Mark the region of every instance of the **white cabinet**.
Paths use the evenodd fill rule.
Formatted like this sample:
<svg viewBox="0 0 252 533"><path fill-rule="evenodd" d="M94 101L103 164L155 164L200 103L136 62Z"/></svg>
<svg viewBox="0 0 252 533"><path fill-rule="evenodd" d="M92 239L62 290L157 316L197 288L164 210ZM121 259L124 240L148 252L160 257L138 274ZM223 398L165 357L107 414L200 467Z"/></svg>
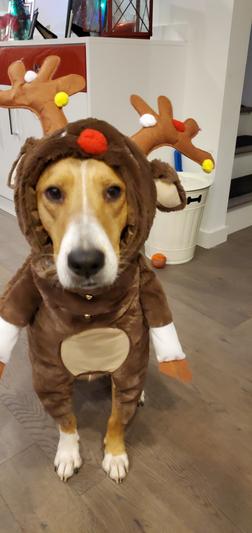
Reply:
<svg viewBox="0 0 252 533"><path fill-rule="evenodd" d="M18 155L23 144L28 137L33 137L38 138L42 136L42 130L38 117L28 110L22 109L17 109L9 110L0 108L0 159L1 163L0 168L0 208L13 213L13 190L7 186L8 176L12 165ZM69 104L65 112L68 121L75 121L88 116L87 93L79 93L71 97Z"/></svg>
<svg viewBox="0 0 252 533"><path fill-rule="evenodd" d="M11 189L7 187L7 181L9 172L14 160L19 152L21 145L21 139L19 134L18 136L16 128L18 121L18 114L15 112L16 117L12 111L12 117L7 109L0 109L0 182L0 196L3 198L2 203L2 207L8 210L8 205L11 210L11 204L9 205L9 201L12 200L13 193Z"/></svg>
<svg viewBox="0 0 252 533"><path fill-rule="evenodd" d="M11 109L11 110L0 108L0 159L1 163L0 168L0 207L4 208L12 212L12 205L8 202L13 200L13 191L7 186L8 176L12 165L19 153L22 146L27 138L31 136L37 137L41 137L41 127L39 121L36 116L29 111L24 109ZM7 87L0 86L3 90Z"/></svg>
<svg viewBox="0 0 252 533"><path fill-rule="evenodd" d="M158 41L150 41L129 39L89 38L77 39L36 41L17 42L2 44L8 48L15 48L15 59L24 58L24 62L29 61L28 49L33 50L37 48L39 60L43 56L54 53L61 55L62 63L66 63L68 70L57 75L63 75L72 71L80 73L83 68L87 86L86 91L72 96L68 105L64 110L68 120L73 121L90 116L106 120L129 136L139 129L138 116L130 105L129 98L132 93L140 94L151 105L156 108L156 99L161 94L167 95L173 103L174 110L178 119L183 108L183 103L185 80L185 44L180 42ZM30 136L40 137L42 133L37 117L27 110L22 109L12 110L9 115L8 110L0 108L0 208L13 212L12 192L7 186L7 179L10 168L26 138ZM80 56L80 50L73 51L80 48L85 59L81 63ZM0 79L2 73L1 69L3 65L0 53ZM0 85L0 89L7 88L5 80L5 86ZM5 60L5 70L7 65Z"/></svg>

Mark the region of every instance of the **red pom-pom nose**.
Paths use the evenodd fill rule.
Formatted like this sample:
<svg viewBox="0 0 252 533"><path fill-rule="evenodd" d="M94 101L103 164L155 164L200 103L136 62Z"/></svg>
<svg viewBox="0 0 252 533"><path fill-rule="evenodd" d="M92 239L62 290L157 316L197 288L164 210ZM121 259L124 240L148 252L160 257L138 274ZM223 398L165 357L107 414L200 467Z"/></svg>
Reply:
<svg viewBox="0 0 252 533"><path fill-rule="evenodd" d="M105 136L100 131L93 129L84 129L81 133L77 140L77 142L84 151L90 154L98 155L104 153L108 150L108 142Z"/></svg>

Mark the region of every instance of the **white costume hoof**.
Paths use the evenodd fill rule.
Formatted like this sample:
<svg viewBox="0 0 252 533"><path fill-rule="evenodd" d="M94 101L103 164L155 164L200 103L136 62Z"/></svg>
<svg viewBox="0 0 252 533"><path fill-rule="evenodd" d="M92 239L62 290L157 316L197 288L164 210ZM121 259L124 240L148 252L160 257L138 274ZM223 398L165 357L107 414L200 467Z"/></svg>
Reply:
<svg viewBox="0 0 252 533"><path fill-rule="evenodd" d="M18 327L6 321L0 316L0 360L3 364L7 364L10 358L12 350L17 342L19 334L21 328Z"/></svg>
<svg viewBox="0 0 252 533"><path fill-rule="evenodd" d="M128 457L126 453L119 455L114 455L105 452L104 458L102 464L104 470L112 480L118 483L122 482L122 481L126 476L128 472L129 468L129 464Z"/></svg>
<svg viewBox="0 0 252 533"><path fill-rule="evenodd" d="M151 328L150 331L152 340L158 361L163 362L185 359L185 355L182 348L179 340L177 334L174 324L170 322L170 324L161 327Z"/></svg>
<svg viewBox="0 0 252 533"><path fill-rule="evenodd" d="M73 474L77 472L81 465L82 461L79 451L79 438L78 433L70 434L64 433L60 431L60 438L57 451L54 462L55 469L59 477L63 481L67 481Z"/></svg>

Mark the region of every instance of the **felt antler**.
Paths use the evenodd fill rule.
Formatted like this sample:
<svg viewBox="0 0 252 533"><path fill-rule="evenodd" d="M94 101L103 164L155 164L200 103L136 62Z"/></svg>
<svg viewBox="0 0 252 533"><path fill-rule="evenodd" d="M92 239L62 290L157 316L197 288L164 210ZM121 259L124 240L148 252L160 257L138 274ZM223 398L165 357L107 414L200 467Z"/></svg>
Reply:
<svg viewBox="0 0 252 533"><path fill-rule="evenodd" d="M130 138L143 150L146 155L155 149L162 146L171 146L179 151L183 154L201 165L204 171L211 172L214 167L214 161L211 154L196 147L192 143L192 138L196 136L200 129L197 123L194 119L190 118L183 122L173 119L173 114L172 105L170 101L166 96L158 96L158 105L159 115L139 96L133 94L130 99L131 103L141 117L140 122L143 127L135 134Z"/></svg>
<svg viewBox="0 0 252 533"><path fill-rule="evenodd" d="M49 134L65 126L67 122L66 118L60 106L65 105L69 96L81 91L85 86L85 80L82 76L73 74L62 77L56 79L52 79L60 63L60 57L52 55L45 59L37 75L32 72L33 78L27 81L27 74L23 61L16 61L9 66L8 73L12 86L10 90L0 91L0 106L10 108L25 108L30 110L36 114L41 122L44 134ZM65 97L66 101L60 105L60 102L55 103L55 96L57 101L58 92Z"/></svg>

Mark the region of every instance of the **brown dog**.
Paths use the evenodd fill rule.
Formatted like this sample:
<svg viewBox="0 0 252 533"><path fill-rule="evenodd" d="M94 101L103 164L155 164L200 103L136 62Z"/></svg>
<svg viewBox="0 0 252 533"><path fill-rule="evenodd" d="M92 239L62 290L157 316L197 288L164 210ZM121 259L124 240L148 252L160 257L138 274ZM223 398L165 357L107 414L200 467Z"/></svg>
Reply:
<svg viewBox="0 0 252 533"><path fill-rule="evenodd" d="M31 254L9 284L0 301L0 363L7 363L21 327L27 327L34 388L45 408L60 426L60 437L54 465L61 480L67 480L81 464L77 426L72 404L73 385L76 378L110 374L112 379L112 411L106 432L103 468L113 480L118 482L124 478L128 470L128 460L124 440L124 429L134 415L142 392L148 365L150 330L158 360L167 363L185 357L178 339L166 298L158 281L140 251L149 233L157 207L167 211L185 206L185 195L175 172L167 165L156 160L149 162L133 142L107 123L93 119L87 119L72 124L50 136L40 140L29 139L23 148L16 164L15 204L19 224L31 247Z"/></svg>
<svg viewBox="0 0 252 533"><path fill-rule="evenodd" d="M120 251L120 238L127 221L127 204L124 181L104 162L90 159L85 161L74 159L69 157L49 166L40 177L37 186L37 200L38 210L42 224L52 239L55 263L57 268L57 274L64 288L83 288L87 290L96 285L101 286L114 283L118 270ZM128 462L125 450L123 426L120 419L120 414L115 405L113 386L112 401L112 412L108 424L105 440L105 457L103 463L104 469L110 471L110 476L117 481L123 479L128 469ZM61 444L54 462L60 477L66 479L73 468L78 468L81 463L80 455L76 451L73 463L70 467L61 461L65 444L74 446L77 434L76 421L74 415L67 426L60 425ZM110 460L112 454L120 458L111 465Z"/></svg>

